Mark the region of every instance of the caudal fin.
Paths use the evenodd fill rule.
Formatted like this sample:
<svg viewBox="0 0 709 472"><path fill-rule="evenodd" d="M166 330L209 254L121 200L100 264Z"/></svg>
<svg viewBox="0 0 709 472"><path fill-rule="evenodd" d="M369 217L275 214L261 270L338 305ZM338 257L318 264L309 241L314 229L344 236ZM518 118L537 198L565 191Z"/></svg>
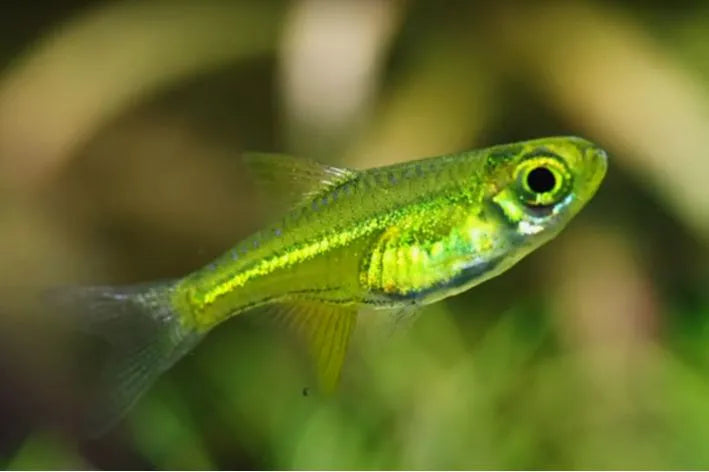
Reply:
<svg viewBox="0 0 709 472"><path fill-rule="evenodd" d="M78 318L81 329L105 339L110 345L108 357L101 375L101 382L95 402L89 406L84 424L85 432L91 436L99 436L112 428L149 388L157 378L197 344L203 335L185 327L179 315L172 306L170 296L174 287L173 281L120 287L101 286L57 289L48 294L50 301L69 316Z"/></svg>

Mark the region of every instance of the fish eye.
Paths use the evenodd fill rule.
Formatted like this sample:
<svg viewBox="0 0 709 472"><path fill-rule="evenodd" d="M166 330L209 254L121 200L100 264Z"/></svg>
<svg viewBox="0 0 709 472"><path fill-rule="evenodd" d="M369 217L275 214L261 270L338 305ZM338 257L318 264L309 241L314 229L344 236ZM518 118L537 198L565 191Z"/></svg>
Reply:
<svg viewBox="0 0 709 472"><path fill-rule="evenodd" d="M518 166L516 173L516 179L520 198L525 205L536 208L553 206L567 196L571 189L572 177L564 162L556 156L550 155L535 155L523 160Z"/></svg>
<svg viewBox="0 0 709 472"><path fill-rule="evenodd" d="M551 170L545 167L541 166L533 169L527 174L527 185L534 193L544 193L553 190L556 184L556 178Z"/></svg>

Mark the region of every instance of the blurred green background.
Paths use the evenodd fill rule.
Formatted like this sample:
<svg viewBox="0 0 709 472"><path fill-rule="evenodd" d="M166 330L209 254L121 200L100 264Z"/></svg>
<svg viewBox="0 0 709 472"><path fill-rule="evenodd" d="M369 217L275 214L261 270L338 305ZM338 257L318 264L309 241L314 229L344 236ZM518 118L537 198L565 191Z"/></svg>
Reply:
<svg viewBox="0 0 709 472"><path fill-rule="evenodd" d="M709 182L709 7L706 2L614 2L597 0L529 2L335 0L267 1L69 1L17 3L4 9L0 21L0 286L4 287L0 315L0 467L21 468L709 468ZM164 377L114 431L95 442L81 437L73 426L76 411L82 407L83 361L94 356L51 315L28 307L25 288L70 284L118 284L179 276L197 268L276 216L242 167L239 154L244 150L277 151L312 157L327 163L361 168L558 133L580 135L605 147L612 158L609 174L597 196L564 233L505 274L462 295L427 308L416 325L383 344L362 342L348 359L340 392L331 399L300 394L311 380L308 365L281 333L237 319L225 323Z"/></svg>

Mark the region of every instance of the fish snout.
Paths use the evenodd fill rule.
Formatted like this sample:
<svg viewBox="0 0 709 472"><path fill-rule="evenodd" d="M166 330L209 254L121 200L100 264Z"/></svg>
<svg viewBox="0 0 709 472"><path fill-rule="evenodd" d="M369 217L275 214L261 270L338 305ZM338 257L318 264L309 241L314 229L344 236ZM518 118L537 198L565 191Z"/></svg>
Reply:
<svg viewBox="0 0 709 472"><path fill-rule="evenodd" d="M585 159L587 167L589 170L590 181L596 185L600 184L600 181L604 178L608 168L608 155L606 151L600 147L595 145L590 145L585 152Z"/></svg>

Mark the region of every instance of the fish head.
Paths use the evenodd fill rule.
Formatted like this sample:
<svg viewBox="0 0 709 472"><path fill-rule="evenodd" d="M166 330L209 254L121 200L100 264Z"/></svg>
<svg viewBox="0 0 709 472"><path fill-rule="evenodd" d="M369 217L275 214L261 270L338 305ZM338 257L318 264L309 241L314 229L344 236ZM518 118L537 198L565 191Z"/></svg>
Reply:
<svg viewBox="0 0 709 472"><path fill-rule="evenodd" d="M486 158L485 172L489 174L485 177L490 184L486 190L485 199L490 211L502 216L503 225L507 228L506 235L532 250L557 235L576 214L587 204L597 191L607 171L608 161L606 152L591 142L577 137L551 137L492 148Z"/></svg>

